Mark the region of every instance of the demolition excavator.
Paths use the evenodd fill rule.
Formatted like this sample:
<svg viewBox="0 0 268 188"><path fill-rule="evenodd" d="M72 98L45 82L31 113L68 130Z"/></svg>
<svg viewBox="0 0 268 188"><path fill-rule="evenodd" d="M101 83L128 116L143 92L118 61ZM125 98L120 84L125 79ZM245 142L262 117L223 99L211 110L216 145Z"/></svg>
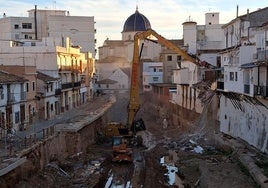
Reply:
<svg viewBox="0 0 268 188"><path fill-rule="evenodd" d="M190 55L184 50L181 49L157 33L153 30L150 29L145 31L136 33L134 37L134 46L132 67L131 82L130 91L130 95L128 107L128 115L127 122L125 126L120 123L112 123L107 126L106 130L106 134L109 134L113 136L113 152L112 161L117 162L123 161L127 161L132 162L132 153L133 151L131 145L131 141L133 145L133 139L136 135L136 132L141 131L146 129L144 123L142 119L134 119L140 107L139 87L139 83L140 59L143 46L139 44L141 40L148 40L152 42L159 43L163 45L172 50L182 57L182 59L189 61L199 66L205 66L200 64L200 60ZM158 40L153 40L153 37L157 39Z"/></svg>

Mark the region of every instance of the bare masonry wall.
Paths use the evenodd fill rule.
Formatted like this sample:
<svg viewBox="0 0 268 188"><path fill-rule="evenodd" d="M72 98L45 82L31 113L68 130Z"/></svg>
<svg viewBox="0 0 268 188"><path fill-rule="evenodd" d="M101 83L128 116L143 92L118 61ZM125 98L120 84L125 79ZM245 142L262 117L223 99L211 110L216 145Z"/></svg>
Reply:
<svg viewBox="0 0 268 188"><path fill-rule="evenodd" d="M88 146L95 143L95 139L97 134L98 129L102 128L104 114L109 110L115 101L109 101L100 108L93 113L88 115L76 122L72 123L61 124L57 124L55 133L45 139L39 141L35 144L19 153L17 158L14 161L14 163L3 169L0 169L0 184L2 188L11 187L16 184L19 180L23 179L27 179L40 170L41 170L50 162L54 160L58 160L60 161L67 157L67 156L74 155L81 152L85 152Z"/></svg>

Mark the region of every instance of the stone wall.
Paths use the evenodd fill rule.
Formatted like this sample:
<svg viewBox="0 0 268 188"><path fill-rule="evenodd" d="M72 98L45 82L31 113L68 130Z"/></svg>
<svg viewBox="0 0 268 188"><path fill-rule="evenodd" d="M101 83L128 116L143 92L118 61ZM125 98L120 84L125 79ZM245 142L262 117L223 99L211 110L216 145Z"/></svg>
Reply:
<svg viewBox="0 0 268 188"><path fill-rule="evenodd" d="M43 169L48 163L54 160L62 160L68 156L76 154L80 152L85 152L88 146L95 143L97 129L102 125L102 119L101 117L86 125L84 125L82 129L76 130L64 131L60 131L49 137L40 141L28 148L19 153L18 161L19 160L26 157L26 161L22 164L19 165L11 171L0 177L0 183L3 188L7 187L11 187L15 184L22 179L26 179L30 177L38 171Z"/></svg>

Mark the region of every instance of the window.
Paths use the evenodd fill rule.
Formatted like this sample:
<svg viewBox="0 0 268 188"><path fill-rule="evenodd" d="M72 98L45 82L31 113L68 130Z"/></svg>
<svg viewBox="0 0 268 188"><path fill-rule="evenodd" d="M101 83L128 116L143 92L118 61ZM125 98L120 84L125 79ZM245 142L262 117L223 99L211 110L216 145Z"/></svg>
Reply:
<svg viewBox="0 0 268 188"><path fill-rule="evenodd" d="M172 56L170 55L167 56L167 61L172 61Z"/></svg>
<svg viewBox="0 0 268 188"><path fill-rule="evenodd" d="M179 63L182 59L182 57L181 56L177 56L177 60Z"/></svg>
<svg viewBox="0 0 268 188"><path fill-rule="evenodd" d="M228 32L227 32L225 37L226 39L225 43L226 41L226 47L228 47Z"/></svg>
<svg viewBox="0 0 268 188"><path fill-rule="evenodd" d="M27 81L26 86L26 91L29 92L29 83Z"/></svg>
<svg viewBox="0 0 268 188"><path fill-rule="evenodd" d="M19 25L17 24L15 24L14 27L14 29L19 29Z"/></svg>
<svg viewBox="0 0 268 188"><path fill-rule="evenodd" d="M229 75L229 79L230 81L234 81L234 72L230 72Z"/></svg>
<svg viewBox="0 0 268 188"><path fill-rule="evenodd" d="M145 89L150 89L150 86L149 85L145 85Z"/></svg>
<svg viewBox="0 0 268 188"><path fill-rule="evenodd" d="M160 67L159 72L163 72L163 69L161 68Z"/></svg>
<svg viewBox="0 0 268 188"><path fill-rule="evenodd" d="M27 35L25 35L24 38L27 39L30 37Z"/></svg>
<svg viewBox="0 0 268 188"><path fill-rule="evenodd" d="M49 105L51 106L51 111L53 111L53 104Z"/></svg>
<svg viewBox="0 0 268 188"><path fill-rule="evenodd" d="M217 56L217 61L216 59L217 63L217 67L221 67L221 57L219 56Z"/></svg>
<svg viewBox="0 0 268 188"><path fill-rule="evenodd" d="M32 23L22 23L22 28L25 29L32 29Z"/></svg>
<svg viewBox="0 0 268 188"><path fill-rule="evenodd" d="M20 113L19 112L15 112L15 123L19 123L20 115Z"/></svg>
<svg viewBox="0 0 268 188"><path fill-rule="evenodd" d="M109 84L106 84L106 88L109 88Z"/></svg>
<svg viewBox="0 0 268 188"><path fill-rule="evenodd" d="M35 82L32 82L32 90L35 91Z"/></svg>
<svg viewBox="0 0 268 188"><path fill-rule="evenodd" d="M156 72L156 68L152 68L155 70L152 72Z"/></svg>
<svg viewBox="0 0 268 188"><path fill-rule="evenodd" d="M238 79L238 75L236 71L235 73L235 81L239 80Z"/></svg>
<svg viewBox="0 0 268 188"><path fill-rule="evenodd" d="M153 77L153 81L156 82L160 79L157 77Z"/></svg>

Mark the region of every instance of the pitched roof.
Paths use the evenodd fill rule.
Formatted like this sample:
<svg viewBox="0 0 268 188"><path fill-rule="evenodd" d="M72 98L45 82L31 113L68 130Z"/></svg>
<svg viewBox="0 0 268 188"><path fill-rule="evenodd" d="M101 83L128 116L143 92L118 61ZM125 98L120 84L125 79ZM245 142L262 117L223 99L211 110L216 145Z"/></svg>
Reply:
<svg viewBox="0 0 268 188"><path fill-rule="evenodd" d="M123 57L109 56L105 58L98 61L98 63L124 63L128 62L127 58Z"/></svg>
<svg viewBox="0 0 268 188"><path fill-rule="evenodd" d="M37 79L39 79L45 82L55 81L59 79L55 78L54 78L41 72L37 71Z"/></svg>
<svg viewBox="0 0 268 188"><path fill-rule="evenodd" d="M22 77L20 77L16 75L12 74L2 71L0 71L0 84L4 84L17 83L22 83L28 81L28 80Z"/></svg>
<svg viewBox="0 0 268 188"><path fill-rule="evenodd" d="M251 12L248 13L237 17L229 22L223 25L222 28L226 28L229 25L233 23L237 20L240 19L244 21L249 21L251 27L254 26L262 26L267 20L268 11L268 7L264 7L266 8L259 9L255 11Z"/></svg>
<svg viewBox="0 0 268 188"><path fill-rule="evenodd" d="M102 79L104 80L97 81L96 84L113 84L117 83L117 81L109 79Z"/></svg>
<svg viewBox="0 0 268 188"><path fill-rule="evenodd" d="M131 74L130 70L131 72L131 68L129 67L123 67L125 68L120 68L129 78Z"/></svg>
<svg viewBox="0 0 268 188"><path fill-rule="evenodd" d="M106 39L104 42L103 46L122 46L126 45L125 42L126 41L118 40L112 40Z"/></svg>

